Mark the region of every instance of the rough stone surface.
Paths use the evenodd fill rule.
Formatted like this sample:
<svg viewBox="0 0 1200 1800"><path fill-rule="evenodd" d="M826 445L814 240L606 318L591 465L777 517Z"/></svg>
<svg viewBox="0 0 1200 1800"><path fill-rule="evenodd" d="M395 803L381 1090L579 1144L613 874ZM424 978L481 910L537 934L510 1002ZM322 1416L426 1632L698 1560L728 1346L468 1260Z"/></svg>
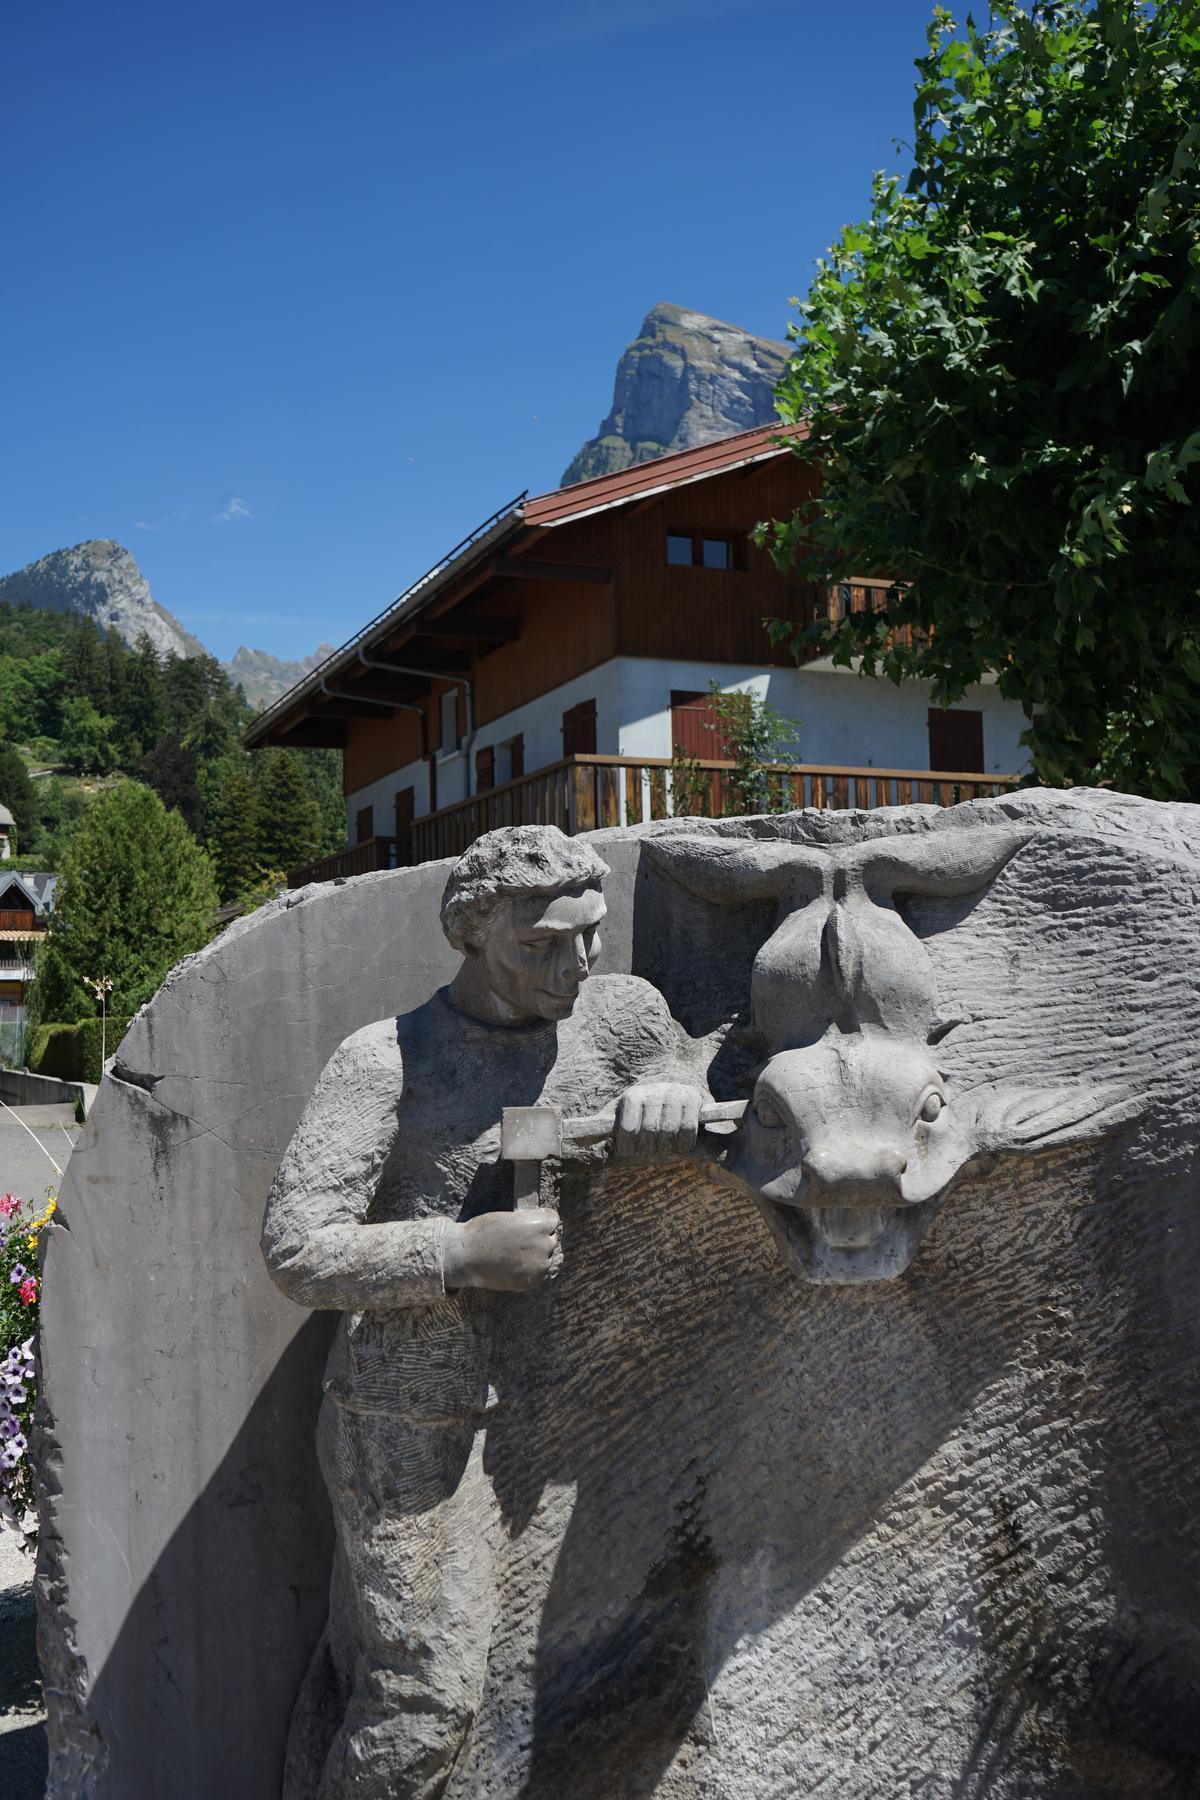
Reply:
<svg viewBox="0 0 1200 1800"><path fill-rule="evenodd" d="M327 642L321 644L307 657L295 660L281 658L263 650L239 646L233 657L223 665L233 682L241 685L248 701L256 707L265 707L290 689L334 652L335 646Z"/></svg>
<svg viewBox="0 0 1200 1800"><path fill-rule="evenodd" d="M627 346L618 363L612 407L595 437L586 442L563 474L565 486L676 451L685 450L775 420L774 389L790 356L787 344L753 336L744 329L668 303L659 303L648 313L637 338Z"/></svg>
<svg viewBox="0 0 1200 1800"><path fill-rule="evenodd" d="M1127 1097L1106 1136L1018 1152L996 1140L946 1196L906 1267L892 1279L814 1284L786 1258L761 1209L720 1170L670 1162L562 1178L562 1273L534 1293L499 1297L491 1376L499 1402L474 1446L496 1507L495 1621L478 1715L445 1792L451 1796L836 1796L1035 1797L1189 1794L1200 1780L1200 1468L1196 1451L1200 812L1105 795L1033 793L966 807L658 826L595 836L608 864L605 968L652 980L690 1035L712 1046L711 1091L729 1099L754 1075L754 965L790 914L775 888L718 905L662 868L673 839L822 851L826 867L865 842L939 838L970 861L976 832L1026 838L992 878L964 893L876 890L914 939L920 988L954 1024L933 1045L949 1113L980 1087L1054 1091L1082 1082ZM278 1795L289 1712L323 1621L330 1538L312 1446L327 1330L272 1289L256 1244L271 1175L329 1052L369 1020L418 1006L454 968L434 923L444 867L305 892L249 920L175 973L130 1031L73 1158L45 1268L43 1470L48 1479L39 1585L54 1795L211 1794Z"/></svg>

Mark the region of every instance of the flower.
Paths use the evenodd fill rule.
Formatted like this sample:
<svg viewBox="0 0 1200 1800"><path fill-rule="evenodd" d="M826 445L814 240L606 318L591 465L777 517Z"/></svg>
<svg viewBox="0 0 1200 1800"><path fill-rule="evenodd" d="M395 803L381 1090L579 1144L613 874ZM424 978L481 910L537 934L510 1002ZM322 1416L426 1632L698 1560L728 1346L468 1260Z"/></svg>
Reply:
<svg viewBox="0 0 1200 1800"><path fill-rule="evenodd" d="M0 1448L0 1467L10 1469L15 1468L21 1459L20 1454L14 1447L14 1442L10 1441Z"/></svg>
<svg viewBox="0 0 1200 1800"><path fill-rule="evenodd" d="M38 1240L36 1235L30 1235L26 1240L28 1250L35 1250L37 1246Z"/></svg>
<svg viewBox="0 0 1200 1800"><path fill-rule="evenodd" d="M9 1192L0 1197L0 1213L11 1220L21 1209L23 1204L21 1199L13 1193Z"/></svg>
<svg viewBox="0 0 1200 1800"><path fill-rule="evenodd" d="M24 1404L28 1398L27 1388L19 1384L15 1384L9 1389L6 1397L10 1405L16 1406Z"/></svg>
<svg viewBox="0 0 1200 1800"><path fill-rule="evenodd" d="M29 1275L21 1284L19 1290L19 1296L23 1304L27 1306L32 1304L37 1296L37 1278Z"/></svg>
<svg viewBox="0 0 1200 1800"><path fill-rule="evenodd" d="M10 1282L14 1284L19 1284L26 1278L27 1272L23 1264L18 1262L13 1268L10 1275Z"/></svg>
<svg viewBox="0 0 1200 1800"><path fill-rule="evenodd" d="M0 1439L10 1439L20 1433L19 1423L12 1415L0 1419Z"/></svg>

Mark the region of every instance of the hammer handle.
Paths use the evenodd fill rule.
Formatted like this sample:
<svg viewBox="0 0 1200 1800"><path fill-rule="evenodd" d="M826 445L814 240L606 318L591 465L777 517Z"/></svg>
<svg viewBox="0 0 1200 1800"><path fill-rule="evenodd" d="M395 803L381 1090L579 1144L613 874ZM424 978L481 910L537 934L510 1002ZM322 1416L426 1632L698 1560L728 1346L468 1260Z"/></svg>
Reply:
<svg viewBox="0 0 1200 1800"><path fill-rule="evenodd" d="M616 1108L610 1111L590 1116L564 1119L562 1123L562 1143L582 1144L600 1142L611 1136L616 1120ZM720 1122L740 1121L748 1103L743 1100L737 1101L709 1103L700 1109L700 1122L702 1126Z"/></svg>

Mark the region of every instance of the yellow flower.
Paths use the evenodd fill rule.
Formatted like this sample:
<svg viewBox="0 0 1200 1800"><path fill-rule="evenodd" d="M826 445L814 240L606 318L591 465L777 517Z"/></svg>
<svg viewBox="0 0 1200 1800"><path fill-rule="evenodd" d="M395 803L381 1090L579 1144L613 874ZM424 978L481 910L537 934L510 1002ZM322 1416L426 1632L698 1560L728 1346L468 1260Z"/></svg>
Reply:
<svg viewBox="0 0 1200 1800"><path fill-rule="evenodd" d="M36 1249L38 1240L36 1235L32 1235L27 1238L27 1247L32 1250Z"/></svg>

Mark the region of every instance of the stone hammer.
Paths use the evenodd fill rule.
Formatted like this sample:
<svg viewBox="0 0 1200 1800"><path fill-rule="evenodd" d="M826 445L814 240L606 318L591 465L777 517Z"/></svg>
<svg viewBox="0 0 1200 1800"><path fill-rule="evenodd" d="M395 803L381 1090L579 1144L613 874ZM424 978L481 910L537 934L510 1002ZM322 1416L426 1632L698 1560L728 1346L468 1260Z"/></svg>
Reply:
<svg viewBox="0 0 1200 1800"><path fill-rule="evenodd" d="M601 1143L611 1135L616 1121L616 1108L590 1116L567 1118L557 1106L547 1105L502 1108L500 1159L513 1164L514 1202L517 1210L539 1206L541 1167L543 1160L569 1155L571 1148ZM705 1127L732 1129L742 1117L749 1102L744 1100L728 1102L710 1102L700 1109L700 1124Z"/></svg>

